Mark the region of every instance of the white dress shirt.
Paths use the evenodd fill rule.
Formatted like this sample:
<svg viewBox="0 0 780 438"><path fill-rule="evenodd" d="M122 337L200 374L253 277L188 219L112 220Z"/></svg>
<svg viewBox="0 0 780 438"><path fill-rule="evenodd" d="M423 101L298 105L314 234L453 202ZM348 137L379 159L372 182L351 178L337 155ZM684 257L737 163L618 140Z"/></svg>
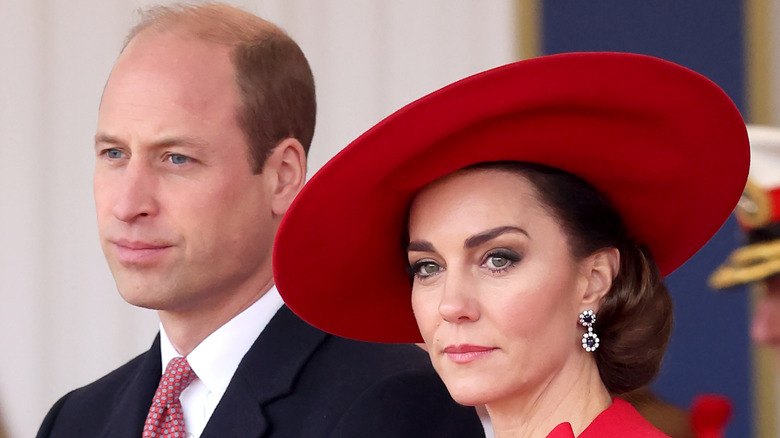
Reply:
<svg viewBox="0 0 780 438"><path fill-rule="evenodd" d="M181 394L180 398L188 438L199 438L212 414L225 392L241 360L271 319L284 304L274 285L270 290L257 301L204 339L186 358L197 377ZM175 349L161 324L160 329L162 367L164 371L170 360L181 355Z"/></svg>

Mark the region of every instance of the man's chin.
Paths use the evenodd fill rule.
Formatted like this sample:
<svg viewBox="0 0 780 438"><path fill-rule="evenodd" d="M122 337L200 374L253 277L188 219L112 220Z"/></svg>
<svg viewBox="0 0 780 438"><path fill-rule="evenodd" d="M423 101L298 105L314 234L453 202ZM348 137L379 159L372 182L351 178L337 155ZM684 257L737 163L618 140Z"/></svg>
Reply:
<svg viewBox="0 0 780 438"><path fill-rule="evenodd" d="M161 300L152 298L147 296L139 296L135 294L122 294L120 291L120 294L127 303L132 305L136 307L148 309L153 310L163 310L166 306Z"/></svg>
<svg viewBox="0 0 780 438"><path fill-rule="evenodd" d="M121 297L128 303L134 306L154 310L164 310L171 300L168 293L169 289L158 283L117 281L117 288Z"/></svg>

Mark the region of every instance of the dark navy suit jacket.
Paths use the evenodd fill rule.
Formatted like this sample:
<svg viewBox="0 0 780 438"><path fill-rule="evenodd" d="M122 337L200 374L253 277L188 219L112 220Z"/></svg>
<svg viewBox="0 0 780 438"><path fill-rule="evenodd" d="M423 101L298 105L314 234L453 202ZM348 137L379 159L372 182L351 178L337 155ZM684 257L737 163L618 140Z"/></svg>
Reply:
<svg viewBox="0 0 780 438"><path fill-rule="evenodd" d="M205 438L252 437L289 438L336 437L485 437L474 409L457 405L449 396L443 384L435 374L425 353L414 345L391 345L357 342L330 335L310 326L296 316L285 306L280 309L243 358L222 398L201 436ZM93 383L70 392L56 403L45 418L37 436L54 438L77 437L140 438L145 419L161 375L159 335L150 350Z"/></svg>

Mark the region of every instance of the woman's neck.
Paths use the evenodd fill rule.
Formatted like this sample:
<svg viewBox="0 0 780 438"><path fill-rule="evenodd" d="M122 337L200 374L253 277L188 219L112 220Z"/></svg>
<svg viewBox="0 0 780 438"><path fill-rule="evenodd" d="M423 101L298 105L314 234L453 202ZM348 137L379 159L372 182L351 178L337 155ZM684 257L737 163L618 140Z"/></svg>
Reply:
<svg viewBox="0 0 780 438"><path fill-rule="evenodd" d="M580 434L600 413L610 406L612 399L600 378L596 364L590 357L585 360L577 360L567 364L555 374L532 390L517 394L512 398L488 403L486 407L490 415L496 438L522 437L527 438L545 438L551 430L561 423L566 422L570 423L576 436Z"/></svg>

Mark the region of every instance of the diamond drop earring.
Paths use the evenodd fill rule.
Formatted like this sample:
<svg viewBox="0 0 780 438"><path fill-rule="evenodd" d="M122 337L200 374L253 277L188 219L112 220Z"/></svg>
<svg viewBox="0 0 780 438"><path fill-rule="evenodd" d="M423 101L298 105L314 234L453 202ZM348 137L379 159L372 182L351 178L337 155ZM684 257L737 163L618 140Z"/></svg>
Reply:
<svg viewBox="0 0 780 438"><path fill-rule="evenodd" d="M582 326L587 327L588 331L583 334L582 341L582 346L586 351L591 352L595 351L599 346L599 339L593 330L593 325L596 320L596 314L591 310L584 310L579 316L579 321Z"/></svg>

